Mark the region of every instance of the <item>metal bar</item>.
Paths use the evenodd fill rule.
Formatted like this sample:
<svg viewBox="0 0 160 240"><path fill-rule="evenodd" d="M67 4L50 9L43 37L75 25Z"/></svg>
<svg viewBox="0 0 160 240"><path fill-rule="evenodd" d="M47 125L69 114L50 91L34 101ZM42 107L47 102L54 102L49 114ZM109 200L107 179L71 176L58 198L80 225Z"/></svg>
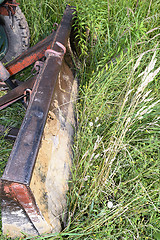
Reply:
<svg viewBox="0 0 160 240"><path fill-rule="evenodd" d="M19 129L17 128L12 127L8 127L8 128L2 125L0 125L0 136L4 136L5 139L14 140L15 140L18 134Z"/></svg>
<svg viewBox="0 0 160 240"><path fill-rule="evenodd" d="M38 43L34 46L25 51L18 57L14 59L7 64L5 66L8 71L9 72L11 76L19 72L29 66L36 61L40 59L44 56L46 50L50 48L52 43L55 32L54 32L51 34L43 40Z"/></svg>
<svg viewBox="0 0 160 240"><path fill-rule="evenodd" d="M45 62L44 67L42 71L39 75L36 83L33 89L33 95L29 105L27 109L25 117L16 140L9 159L3 175L1 180L8 180L8 181L21 183L27 185L29 185L39 146L41 139L47 116L50 104L54 90L55 86L61 66L62 62L62 58L53 54L49 54ZM59 42L65 46L67 45L67 43L71 29L71 24L74 10L68 6L65 12L60 25L59 26L54 37L52 45L52 50L56 51L62 49L55 42Z"/></svg>
<svg viewBox="0 0 160 240"><path fill-rule="evenodd" d="M13 103L17 101L25 96L24 93L25 90L28 89L32 89L36 79L35 75L34 77L33 77L27 81L22 83L22 84L15 88L11 90L5 95L0 98L0 110L4 109L5 108Z"/></svg>
<svg viewBox="0 0 160 240"><path fill-rule="evenodd" d="M11 79L9 77L8 79L4 81L9 88L12 89L16 88L18 86L14 83L13 83Z"/></svg>

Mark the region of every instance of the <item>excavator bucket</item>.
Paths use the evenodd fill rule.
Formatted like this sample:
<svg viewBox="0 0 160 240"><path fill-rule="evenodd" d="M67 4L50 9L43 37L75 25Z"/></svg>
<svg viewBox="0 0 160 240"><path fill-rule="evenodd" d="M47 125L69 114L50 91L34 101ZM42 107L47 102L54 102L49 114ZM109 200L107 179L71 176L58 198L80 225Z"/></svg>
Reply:
<svg viewBox="0 0 160 240"><path fill-rule="evenodd" d="M65 50L69 48L69 41L73 17L75 11L72 7L67 6L62 19L55 33L49 49L45 51L45 60L41 65L41 69L34 82L25 116L17 136L11 153L1 180L1 201L2 223L3 233L13 238L28 235L34 236L46 233L52 233L59 232L65 227L67 215L67 207L66 196L72 163L72 149L73 137L75 126L74 106L77 93L77 83L72 70L72 60L70 56L70 52Z"/></svg>

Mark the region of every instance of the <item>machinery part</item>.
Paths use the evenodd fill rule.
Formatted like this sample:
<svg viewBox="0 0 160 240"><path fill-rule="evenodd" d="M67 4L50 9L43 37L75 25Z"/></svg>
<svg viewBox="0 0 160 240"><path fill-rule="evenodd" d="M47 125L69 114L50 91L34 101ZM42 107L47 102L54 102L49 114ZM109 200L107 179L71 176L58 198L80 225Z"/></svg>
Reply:
<svg viewBox="0 0 160 240"><path fill-rule="evenodd" d="M0 126L0 136L4 136L5 139L14 140L16 139L19 129L17 128L12 127L6 128L5 126L1 125Z"/></svg>
<svg viewBox="0 0 160 240"><path fill-rule="evenodd" d="M6 69L1 61L0 62L0 84L3 86L7 86L11 89L15 88L16 86L17 88L17 83L12 81L10 78L11 75L10 74L7 69Z"/></svg>
<svg viewBox="0 0 160 240"><path fill-rule="evenodd" d="M0 37L1 35L0 44L0 50L1 48L0 54L0 58L3 63L11 61L14 58L18 56L29 47L29 41L30 37L29 28L26 20L24 15L19 7L17 5L15 14L12 16L0 16Z"/></svg>
<svg viewBox="0 0 160 240"><path fill-rule="evenodd" d="M18 57L14 59L4 66L0 61L0 78L3 82L5 79L7 86L8 84L11 89L17 88L16 89L11 91L7 94L0 98L0 110L1 110L20 99L24 97L24 92L26 88L31 89L32 89L35 79L34 77L30 80L24 83L20 84L20 86L16 87L17 85L9 79L6 79L10 76L12 76L29 66L33 63L35 62L34 67L37 72L38 69L38 72L44 63L41 61L36 61L39 59L43 58L47 49L50 50L52 41L53 41L53 37L55 36L55 32L51 34L43 40L38 43L24 52Z"/></svg>
<svg viewBox="0 0 160 240"><path fill-rule="evenodd" d="M5 95L0 98L0 110L4 109L5 108L15 102L25 97L26 96L25 92L27 88L28 89L32 90L34 84L36 79L36 76L33 77L27 81L14 88Z"/></svg>
<svg viewBox="0 0 160 240"><path fill-rule="evenodd" d="M44 64L44 62L42 61L36 61L34 65L33 71L35 69L37 73L38 74L42 68Z"/></svg>
<svg viewBox="0 0 160 240"><path fill-rule="evenodd" d="M0 5L1 3L0 8L0 15L11 16L9 15L14 15L16 10L16 8L19 4L15 2L17 1L13 0L12 1L12 2L10 1L0 0Z"/></svg>
<svg viewBox="0 0 160 240"><path fill-rule="evenodd" d="M28 88L24 91L24 102L25 106L28 106L31 98L32 92L32 90Z"/></svg>
<svg viewBox="0 0 160 240"><path fill-rule="evenodd" d="M12 76L29 66L33 63L35 62L35 63L34 67L36 71L39 71L43 64L43 62L38 60L44 57L46 50L51 48L51 43L55 34L55 31L43 40L38 43L24 52L19 56L8 63L4 67L2 63L0 61L0 79L1 81L5 81L5 83L1 82L0 83L1 87L2 85L2 90L5 89L6 85L7 84L11 90L18 86L10 79L9 80L9 76ZM0 98L0 110L1 110L20 99L24 97L24 92L26 88L32 89L35 79L36 78L32 78L32 80L30 80L24 83L20 84L21 86L17 87L15 91L11 91L7 94Z"/></svg>
<svg viewBox="0 0 160 240"><path fill-rule="evenodd" d="M55 44L60 47L62 51L59 52L51 49L46 50L45 54L46 58L48 55L56 56L60 58L63 58L63 56L66 52L66 48L63 46L64 45L59 42L56 42Z"/></svg>
<svg viewBox="0 0 160 240"><path fill-rule="evenodd" d="M10 74L7 70L3 65L1 61L0 64L0 81L5 82L5 83L8 87L12 89L16 87L17 85L13 83L9 77L10 77Z"/></svg>
<svg viewBox="0 0 160 240"><path fill-rule="evenodd" d="M5 65L6 68L10 74L12 76L29 66L36 61L37 61L43 57L44 57L45 53L46 50L51 48L51 44L54 36L55 34L55 32L54 32L47 37L41 41L37 43L37 44L25 51L18 57L14 59Z"/></svg>
<svg viewBox="0 0 160 240"><path fill-rule="evenodd" d="M68 189L67 182L69 179L72 155L71 147L73 132L73 126L75 122L73 111L73 103L72 98L76 93L77 86L74 82L74 78L72 72L65 62L63 49L67 46L71 29L73 13L75 10L68 6L67 7L53 40L51 48L55 53L48 54L44 65L37 78L33 87L30 102L6 167L1 180L2 216L2 220L3 232L9 236L14 237L22 236L21 232L33 235L41 234L47 232L59 232L65 224L66 208L66 193ZM63 54L59 56L58 52L62 52ZM57 45L57 42L62 43Z"/></svg>
<svg viewBox="0 0 160 240"><path fill-rule="evenodd" d="M0 63L0 81L6 81L10 76L10 74L7 70L3 65L1 61Z"/></svg>

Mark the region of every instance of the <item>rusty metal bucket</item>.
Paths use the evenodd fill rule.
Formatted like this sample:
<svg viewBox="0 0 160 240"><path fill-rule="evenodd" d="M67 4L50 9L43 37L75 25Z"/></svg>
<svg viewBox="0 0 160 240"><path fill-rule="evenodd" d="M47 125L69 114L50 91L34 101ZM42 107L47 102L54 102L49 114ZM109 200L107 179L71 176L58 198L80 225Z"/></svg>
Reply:
<svg viewBox="0 0 160 240"><path fill-rule="evenodd" d="M46 59L34 84L28 107L22 124L17 136L16 140L1 180L1 193L2 221L3 233L13 238L23 236L23 234L33 235L40 235L44 233L57 232L61 231L66 224L67 210L66 194L68 189L68 181L70 177L70 172L72 164L72 147L75 123L74 110L74 105L77 94L77 82L71 69L72 62L69 51L66 52L70 35L74 9L68 6L67 7L61 22L56 32L53 37L51 48L45 52Z"/></svg>

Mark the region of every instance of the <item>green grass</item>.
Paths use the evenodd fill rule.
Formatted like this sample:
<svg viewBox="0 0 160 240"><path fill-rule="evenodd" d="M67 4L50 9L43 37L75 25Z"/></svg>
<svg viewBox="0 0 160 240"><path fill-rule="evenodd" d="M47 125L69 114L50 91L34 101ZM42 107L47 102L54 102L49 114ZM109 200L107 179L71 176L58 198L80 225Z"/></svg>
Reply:
<svg viewBox="0 0 160 240"><path fill-rule="evenodd" d="M78 28L79 46L81 50L80 63L77 73L80 80L79 93L80 97L76 104L77 112L78 130L75 138L72 177L68 194L68 226L61 234L45 236L36 239L156 239L160 239L160 127L160 105L159 101L160 88L159 79L160 75L159 62L160 53L159 36L160 24L159 1L137 1L117 0L110 1L96 0L80 1L76 0L67 2L77 7L78 19L76 23ZM54 22L60 22L67 1L33 1L21 0L21 6L27 18L31 31L31 44L35 43L40 39L50 33ZM15 114L18 108L23 117L23 111L19 105L1 113L1 122L18 125L19 117ZM1 140L1 170L8 156L11 144ZM109 209L109 202L114 205Z"/></svg>

